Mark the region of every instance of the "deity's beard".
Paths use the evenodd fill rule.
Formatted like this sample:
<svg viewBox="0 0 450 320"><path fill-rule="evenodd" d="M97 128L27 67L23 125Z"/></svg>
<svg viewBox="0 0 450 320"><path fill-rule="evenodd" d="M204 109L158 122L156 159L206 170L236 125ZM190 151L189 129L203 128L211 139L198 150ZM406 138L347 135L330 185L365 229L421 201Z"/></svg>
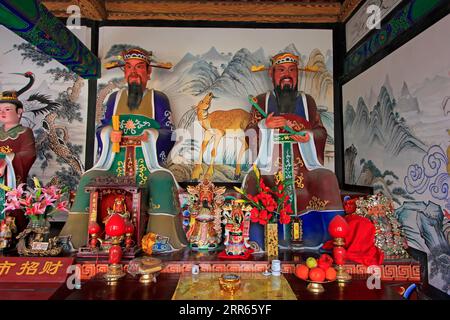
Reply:
<svg viewBox="0 0 450 320"><path fill-rule="evenodd" d="M128 106L130 110L133 110L138 108L142 100L144 91L142 85L138 83L134 82L132 83L128 83Z"/></svg>
<svg viewBox="0 0 450 320"><path fill-rule="evenodd" d="M280 113L295 113L297 94L297 87L292 87L288 85L283 86L281 89L281 85L277 85L274 90L277 100L277 105L279 114Z"/></svg>

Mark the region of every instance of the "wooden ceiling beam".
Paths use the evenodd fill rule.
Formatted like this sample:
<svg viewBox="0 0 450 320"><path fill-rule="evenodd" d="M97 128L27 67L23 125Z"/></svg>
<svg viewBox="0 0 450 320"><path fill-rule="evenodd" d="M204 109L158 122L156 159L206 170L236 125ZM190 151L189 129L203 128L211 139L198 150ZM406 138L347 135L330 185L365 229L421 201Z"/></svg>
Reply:
<svg viewBox="0 0 450 320"><path fill-rule="evenodd" d="M342 6L341 12L339 16L339 21L342 22L346 22L346 21L363 0L345 0Z"/></svg>
<svg viewBox="0 0 450 320"><path fill-rule="evenodd" d="M338 22L341 11L341 4L337 2L276 2L266 1L262 2L242 1L204 1L198 0L194 1L164 0L160 1L152 0L97 0L93 1L85 0L43 0L44 5L54 14L61 17L67 17L66 9L70 4L80 3L82 17L98 20L105 20L105 14L108 20L188 20L254 22L289 23L329 23ZM88 4L92 2L93 8L89 9Z"/></svg>
<svg viewBox="0 0 450 320"><path fill-rule="evenodd" d="M108 19L108 15L105 4L105 0L78 0L79 5L81 9L81 12L82 16L86 17L93 20L97 20L99 21Z"/></svg>
<svg viewBox="0 0 450 320"><path fill-rule="evenodd" d="M106 7L109 13L123 12L162 14L170 13L175 14L218 14L236 14L245 15L249 14L260 15L339 15L341 11L341 5L338 3L304 3L282 2L275 3L267 2L254 2L236 1L230 2L198 1L142 1L106 0Z"/></svg>
<svg viewBox="0 0 450 320"><path fill-rule="evenodd" d="M63 17L68 16L67 9L70 5L77 5L80 7L81 17L97 21L104 20L108 19L108 15L105 4L105 0L44 0L42 2L44 6L56 16Z"/></svg>

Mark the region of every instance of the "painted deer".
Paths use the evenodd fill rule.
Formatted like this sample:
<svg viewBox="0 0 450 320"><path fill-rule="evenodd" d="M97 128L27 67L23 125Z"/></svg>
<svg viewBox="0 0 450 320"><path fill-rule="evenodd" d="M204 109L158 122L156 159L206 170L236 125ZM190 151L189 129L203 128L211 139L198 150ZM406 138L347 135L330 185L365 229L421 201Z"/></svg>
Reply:
<svg viewBox="0 0 450 320"><path fill-rule="evenodd" d="M250 114L242 109L220 110L209 113L209 109L214 95L210 92L197 104L196 109L198 120L205 131L204 133L199 156L199 162L196 164L192 173L192 180L198 180L203 173L202 165L203 161L203 154L210 141L213 140L213 147L211 151L211 160L204 178L212 178L214 169L214 161L217 154L217 149L221 140L224 136L227 130L245 130L250 120ZM241 140L241 147L236 159L235 177L236 179L240 176L241 170L241 159L248 148L248 145L244 135L235 138Z"/></svg>

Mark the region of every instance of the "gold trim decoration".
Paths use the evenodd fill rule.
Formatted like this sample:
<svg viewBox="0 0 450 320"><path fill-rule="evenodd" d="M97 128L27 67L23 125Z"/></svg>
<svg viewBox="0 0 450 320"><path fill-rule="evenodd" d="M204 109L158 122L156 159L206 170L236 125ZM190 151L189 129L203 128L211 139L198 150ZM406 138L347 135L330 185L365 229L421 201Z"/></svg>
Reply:
<svg viewBox="0 0 450 320"><path fill-rule="evenodd" d="M155 204L154 205L153 200L154 199L150 198L149 205L154 211L154 209L158 209L162 206L159 204Z"/></svg>
<svg viewBox="0 0 450 320"><path fill-rule="evenodd" d="M141 180L140 179L140 184L143 185L147 183L148 177L145 173L147 170L146 166L143 159L141 157L138 161L138 167L139 177Z"/></svg>
<svg viewBox="0 0 450 320"><path fill-rule="evenodd" d="M283 176L282 171L278 171L274 176L275 182L277 185L281 183L283 180Z"/></svg>
<svg viewBox="0 0 450 320"><path fill-rule="evenodd" d="M298 166L303 167L304 167L304 163L302 159L299 157L297 157L294 162L294 169L297 170L298 170Z"/></svg>
<svg viewBox="0 0 450 320"><path fill-rule="evenodd" d="M7 153L12 153L13 151L11 147L9 146L0 146L0 153L9 154Z"/></svg>
<svg viewBox="0 0 450 320"><path fill-rule="evenodd" d="M304 178L303 173L300 173L300 175L296 175L295 179L295 183L296 187L302 189L304 188L304 184L303 182Z"/></svg>
<svg viewBox="0 0 450 320"><path fill-rule="evenodd" d="M313 196L311 200L310 200L306 209L313 210L324 210L326 206L330 201L328 200L323 200L315 196Z"/></svg>
<svg viewBox="0 0 450 320"><path fill-rule="evenodd" d="M125 175L124 172L124 162L122 161L118 161L117 163L117 167L118 166L116 170L117 173L117 177L120 177Z"/></svg>

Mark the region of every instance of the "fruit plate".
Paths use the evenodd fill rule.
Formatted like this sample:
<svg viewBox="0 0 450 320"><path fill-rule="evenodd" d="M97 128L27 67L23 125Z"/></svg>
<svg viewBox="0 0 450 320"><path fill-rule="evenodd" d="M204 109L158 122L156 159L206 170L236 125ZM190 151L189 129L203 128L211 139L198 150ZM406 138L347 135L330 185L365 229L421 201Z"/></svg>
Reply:
<svg viewBox="0 0 450 320"><path fill-rule="evenodd" d="M325 291L323 284L331 283L337 281L335 280L328 280L320 282L314 281L307 279L308 280L300 279L303 281L308 282L307 289L309 291L313 293L321 293Z"/></svg>

